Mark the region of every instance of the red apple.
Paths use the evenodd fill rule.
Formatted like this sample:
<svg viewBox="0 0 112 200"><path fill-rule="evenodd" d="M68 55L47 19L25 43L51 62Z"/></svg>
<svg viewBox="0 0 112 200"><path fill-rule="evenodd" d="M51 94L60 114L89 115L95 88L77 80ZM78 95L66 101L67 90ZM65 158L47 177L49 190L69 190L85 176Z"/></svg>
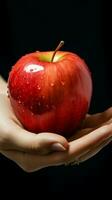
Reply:
<svg viewBox="0 0 112 200"><path fill-rule="evenodd" d="M63 42L61 42L57 49L53 52L54 51L44 52L36 52L30 53L20 58L13 67L9 75L8 84L10 101L15 114L22 124L24 128L32 132L38 133L41 132L52 132L60 134L68 137L72 135L83 119L88 111L90 104L92 92L92 81L90 72L85 62L77 55L71 52L58 51Z"/></svg>

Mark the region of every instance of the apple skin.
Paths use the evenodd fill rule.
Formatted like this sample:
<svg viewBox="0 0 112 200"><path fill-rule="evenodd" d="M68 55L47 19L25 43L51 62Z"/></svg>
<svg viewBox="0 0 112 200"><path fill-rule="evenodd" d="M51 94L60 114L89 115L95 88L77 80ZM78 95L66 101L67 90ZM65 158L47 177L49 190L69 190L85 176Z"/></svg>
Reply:
<svg viewBox="0 0 112 200"><path fill-rule="evenodd" d="M8 84L8 91L11 104L15 114L23 126L27 130L35 133L46 132L52 132L60 134L66 137L70 137L75 131L77 127L78 127L88 111L90 105L92 93L92 81L91 74L85 62L79 56L75 54L70 52L58 51L55 56L53 62L50 62L53 54L53 50L48 52L36 52L30 53L20 58L12 68L11 72L9 73Z"/></svg>

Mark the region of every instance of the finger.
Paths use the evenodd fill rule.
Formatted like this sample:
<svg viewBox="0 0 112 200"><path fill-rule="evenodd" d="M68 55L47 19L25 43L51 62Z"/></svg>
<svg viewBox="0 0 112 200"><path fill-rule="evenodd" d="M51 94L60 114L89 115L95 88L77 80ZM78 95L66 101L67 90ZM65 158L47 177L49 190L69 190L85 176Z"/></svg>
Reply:
<svg viewBox="0 0 112 200"><path fill-rule="evenodd" d="M86 129L82 129L75 132L74 135L71 136L68 140L69 142L77 139L85 135L86 135L96 129L95 127L95 129L91 128L84 128Z"/></svg>
<svg viewBox="0 0 112 200"><path fill-rule="evenodd" d="M52 154L49 160L50 164L60 165L61 164L66 164L70 163L75 160L76 162L77 158L82 157L89 153L92 149L101 144L107 140L111 140L110 139L112 136L112 125L110 124L111 125L106 125L90 133L89 134L82 137L76 140L69 143L69 148L67 152L53 155Z"/></svg>
<svg viewBox="0 0 112 200"><path fill-rule="evenodd" d="M69 142L77 139L85 135L86 135L95 130L98 129L98 126L94 126L96 127L93 127L89 128L91 127L87 128L83 128L79 130L76 131L75 134L68 139ZM101 123L99 127L106 125L108 125L112 123L112 118L110 118L110 119L103 123L102 122L102 126Z"/></svg>
<svg viewBox="0 0 112 200"><path fill-rule="evenodd" d="M88 151L92 150L90 149L95 147L95 145L99 145L100 144L104 141L112 136L112 124L108 125L106 125L101 127L94 131L93 131L87 135L84 136L76 140L69 143L68 162L69 161L75 158L75 157L79 157L85 153L90 152Z"/></svg>
<svg viewBox="0 0 112 200"><path fill-rule="evenodd" d="M41 133L37 134L29 132L24 129L18 125L13 122L13 126L11 128L8 140L8 147L10 143L10 148L8 149L15 149L21 151L33 153L35 152L36 153L45 154L49 152L50 151L66 151L64 150L68 149L68 143L66 139L62 136L57 134L51 133ZM12 129L12 133L11 131Z"/></svg>
<svg viewBox="0 0 112 200"><path fill-rule="evenodd" d="M109 108L105 111L101 113L94 114L89 116L87 116L82 125L83 129L84 128L88 127L86 128L92 128L96 126L98 126L104 123L110 119L111 117L112 119L112 107Z"/></svg>
<svg viewBox="0 0 112 200"><path fill-rule="evenodd" d="M85 161L94 156L98 153L106 146L112 141L112 138L109 138L108 140L104 142L100 145L96 148L98 149L96 149L91 152L87 153L84 157L80 158L81 163L83 161Z"/></svg>
<svg viewBox="0 0 112 200"><path fill-rule="evenodd" d="M94 149L93 149L87 153L82 156L80 156L79 160L77 157L78 163L83 162L89 159L94 156L98 153L106 146L112 141L112 137L108 139L105 141L101 143L103 144L101 144L96 148L95 146Z"/></svg>

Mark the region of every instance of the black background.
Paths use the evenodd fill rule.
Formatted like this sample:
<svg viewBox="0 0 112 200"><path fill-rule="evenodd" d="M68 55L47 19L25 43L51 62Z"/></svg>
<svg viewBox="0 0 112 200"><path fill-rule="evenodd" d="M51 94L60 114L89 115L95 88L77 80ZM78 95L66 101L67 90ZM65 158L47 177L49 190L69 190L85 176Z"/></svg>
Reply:
<svg viewBox="0 0 112 200"><path fill-rule="evenodd" d="M65 44L63 50L71 51L81 56L86 62L91 70L93 82L93 94L89 112L94 113L103 111L112 105L112 94L111 87L112 85L111 70L112 45L111 30L112 23L111 18L111 6L103 1L99 0L79 0L55 1L47 2L49 1L25 0L5 0L0 2L0 72L7 81L9 71L10 71L12 65L24 54L38 50L42 51L53 50L59 42L60 40L64 40ZM82 164L72 167L55 167L41 170L31 174L27 174L20 169L11 161L10 161L1 155L0 162L0 175L2 177L2 184L5 179L9 186L11 181L13 181L13 185L19 181L29 188L32 184L36 192L43 189L43 191L61 193L79 195L81 190L85 196L90 190L94 196L97 192L102 193L109 194L109 179L111 182L112 172L112 163L111 165L112 158L111 145L108 145L108 147L104 148L99 154ZM30 190L26 190L26 194L30 192ZM105 188L105 190L99 188Z"/></svg>

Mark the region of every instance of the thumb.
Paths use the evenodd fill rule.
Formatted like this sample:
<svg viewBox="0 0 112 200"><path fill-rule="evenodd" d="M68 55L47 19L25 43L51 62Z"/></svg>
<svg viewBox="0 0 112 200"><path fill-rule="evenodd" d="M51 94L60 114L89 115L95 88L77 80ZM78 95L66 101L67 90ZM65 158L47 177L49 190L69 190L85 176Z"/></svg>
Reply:
<svg viewBox="0 0 112 200"><path fill-rule="evenodd" d="M32 153L46 154L53 151L64 151L68 149L68 143L66 139L62 136L54 133L47 133L49 132L43 133L37 133L39 134L32 133L28 131L27 131L18 125L16 125L14 124L13 130L9 138L10 142L11 146L10 144L11 149L15 149L20 151Z"/></svg>
<svg viewBox="0 0 112 200"><path fill-rule="evenodd" d="M68 143L66 139L62 136L54 133L46 132L42 132L44 133L40 133L36 135L36 140L34 146L35 146L34 149L36 146L36 141L38 141L38 150L41 154L45 154L56 151L66 151L68 148Z"/></svg>

